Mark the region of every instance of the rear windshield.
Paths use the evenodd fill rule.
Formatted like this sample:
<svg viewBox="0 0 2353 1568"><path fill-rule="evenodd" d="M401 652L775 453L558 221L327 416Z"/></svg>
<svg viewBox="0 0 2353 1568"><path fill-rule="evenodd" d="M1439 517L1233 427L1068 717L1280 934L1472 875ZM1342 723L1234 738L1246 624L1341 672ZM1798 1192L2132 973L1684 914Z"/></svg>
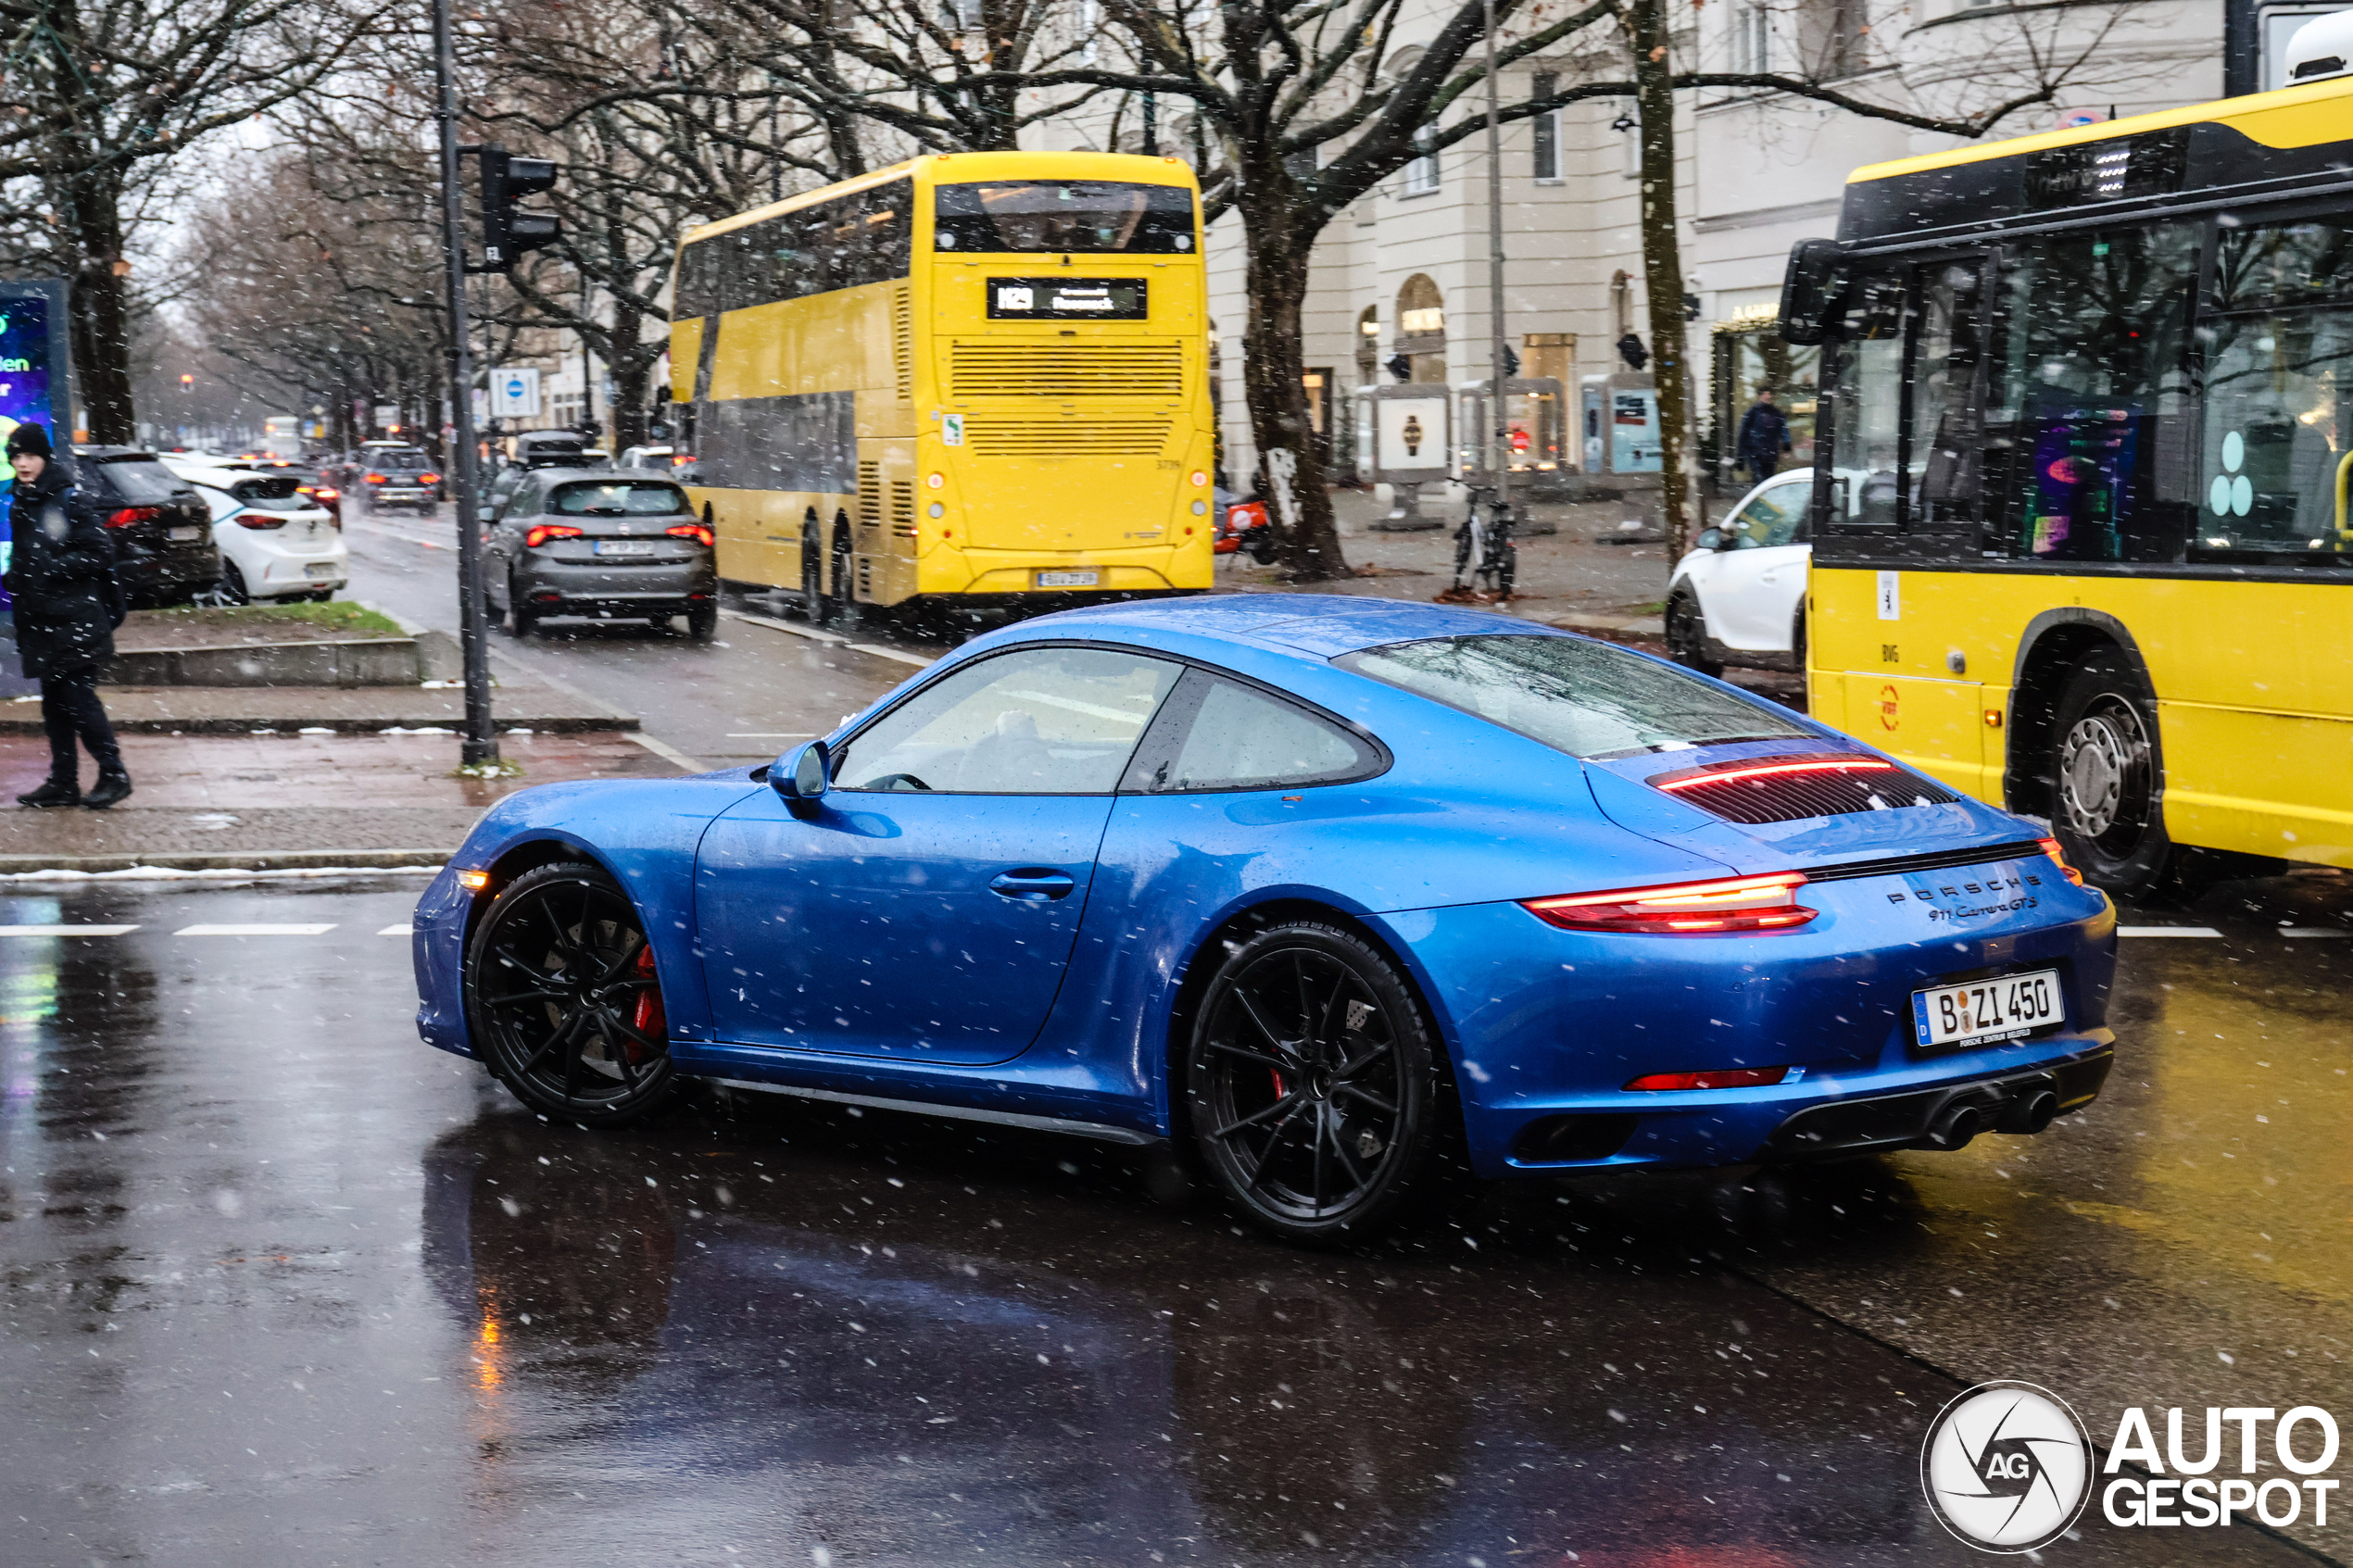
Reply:
<svg viewBox="0 0 2353 1568"><path fill-rule="evenodd" d="M93 464L100 478L121 499L136 503L154 503L188 494L188 484L153 458L129 458Z"/></svg>
<svg viewBox="0 0 2353 1568"><path fill-rule="evenodd" d="M240 481L232 487L233 493L240 502L257 510L289 511L310 509L312 505L309 498L299 494L299 481L290 477L273 475Z"/></svg>
<svg viewBox="0 0 2353 1568"><path fill-rule="evenodd" d="M431 467L427 455L420 451L380 451L370 455L368 466L381 471L421 471Z"/></svg>
<svg viewBox="0 0 2353 1568"><path fill-rule="evenodd" d="M1466 711L1580 759L1602 759L1747 739L1811 738L1811 732L1771 711L1668 667L1608 645L1564 637L1502 634L1440 639L1390 645L1345 656L1334 661L1347 669Z"/></svg>
<svg viewBox="0 0 2353 1568"><path fill-rule="evenodd" d="M986 252L1186 252L1193 247L1193 204L1190 190L1182 187L1101 182L1008 181L996 182L944 185L936 188L936 248Z"/></svg>
<svg viewBox="0 0 2353 1568"><path fill-rule="evenodd" d="M664 515L686 511L687 504L684 492L667 483L619 482L607 483L579 483L560 485L555 491L546 510L561 515L615 516L629 515Z"/></svg>

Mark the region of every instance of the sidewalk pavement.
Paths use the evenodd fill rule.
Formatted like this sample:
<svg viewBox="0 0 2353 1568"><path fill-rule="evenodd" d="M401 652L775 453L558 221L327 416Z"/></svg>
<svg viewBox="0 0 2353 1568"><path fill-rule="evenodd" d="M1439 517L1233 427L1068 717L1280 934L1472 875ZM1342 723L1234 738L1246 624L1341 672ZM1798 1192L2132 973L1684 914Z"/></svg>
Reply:
<svg viewBox="0 0 2353 1568"><path fill-rule="evenodd" d="M391 729L458 728L464 719L464 691L457 682L409 686L300 687L106 686L100 692L116 731L126 734L227 734L311 730L370 734ZM498 671L496 708L499 725L547 734L635 731L640 718L570 687L502 667ZM0 736L44 733L37 695L0 701Z"/></svg>
<svg viewBox="0 0 2353 1568"><path fill-rule="evenodd" d="M456 734L123 734L121 748L137 790L129 802L108 810L0 809L0 875L56 869L97 873L144 867L187 870L440 865L455 850L484 809L521 787L581 778L674 776L680 770L630 733L521 734L509 730L499 737L502 756L524 769L519 777L487 780L451 777L459 757ZM44 779L49 760L44 740L0 734L0 794L9 802Z"/></svg>

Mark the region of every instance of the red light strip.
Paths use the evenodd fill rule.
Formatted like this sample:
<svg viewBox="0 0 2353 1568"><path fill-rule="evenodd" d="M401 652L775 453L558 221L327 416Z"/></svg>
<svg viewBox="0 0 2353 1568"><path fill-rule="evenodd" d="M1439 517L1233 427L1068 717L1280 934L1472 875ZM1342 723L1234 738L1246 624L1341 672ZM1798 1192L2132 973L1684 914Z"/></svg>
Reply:
<svg viewBox="0 0 2353 1568"><path fill-rule="evenodd" d="M1841 772L1852 771L1894 771L1894 763L1869 759L1858 759L1851 761L1783 763L1697 775L1656 784L1659 789L1670 791L1767 775L1805 772Z"/></svg>

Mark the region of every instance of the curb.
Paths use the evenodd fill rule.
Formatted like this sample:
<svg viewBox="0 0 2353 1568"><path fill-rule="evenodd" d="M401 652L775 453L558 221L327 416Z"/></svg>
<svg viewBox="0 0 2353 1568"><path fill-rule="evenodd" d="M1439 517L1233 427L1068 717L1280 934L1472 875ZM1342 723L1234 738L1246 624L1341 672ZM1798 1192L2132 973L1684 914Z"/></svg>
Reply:
<svg viewBox="0 0 2353 1568"><path fill-rule="evenodd" d="M116 874L137 871L196 872L359 871L399 869L439 869L457 854L455 847L447 848L139 854L80 856L0 855L0 876Z"/></svg>
<svg viewBox="0 0 2353 1568"><path fill-rule="evenodd" d="M292 734L302 729L325 730L343 734L372 734L394 731L409 734L459 733L463 716L453 716L446 724L430 718L415 724L396 716L258 717L124 718L110 713L110 724L117 734ZM500 732L520 726L542 734L638 731L641 721L636 715L496 715L495 723ZM46 733L42 720L0 713L0 735L40 735Z"/></svg>

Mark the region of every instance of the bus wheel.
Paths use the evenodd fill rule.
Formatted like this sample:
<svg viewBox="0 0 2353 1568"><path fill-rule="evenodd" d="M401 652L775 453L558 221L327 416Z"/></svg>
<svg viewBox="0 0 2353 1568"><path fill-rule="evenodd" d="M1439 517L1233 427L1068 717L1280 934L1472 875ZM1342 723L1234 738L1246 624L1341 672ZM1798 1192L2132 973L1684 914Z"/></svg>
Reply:
<svg viewBox="0 0 2353 1568"><path fill-rule="evenodd" d="M2161 822L2157 734L2152 706L2117 655L2095 654L2067 685L2057 709L2052 824L2070 859L2090 883L2116 895L2141 895L2162 889L2174 852Z"/></svg>
<svg viewBox="0 0 2353 1568"><path fill-rule="evenodd" d="M1720 676L1723 664L1708 657L1703 615L1694 598L1690 594L1678 592L1668 602L1665 614L1666 638L1670 658L1678 663L1708 676Z"/></svg>
<svg viewBox="0 0 2353 1568"><path fill-rule="evenodd" d="M804 612L812 624L822 626L833 620L833 608L824 593L822 537L819 526L812 518L804 523L800 551L801 595Z"/></svg>

